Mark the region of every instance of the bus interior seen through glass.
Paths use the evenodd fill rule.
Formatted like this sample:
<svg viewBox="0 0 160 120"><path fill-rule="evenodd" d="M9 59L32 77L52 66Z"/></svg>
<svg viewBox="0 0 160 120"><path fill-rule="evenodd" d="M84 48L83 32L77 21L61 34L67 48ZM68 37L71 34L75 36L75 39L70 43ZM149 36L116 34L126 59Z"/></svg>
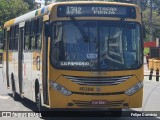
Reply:
<svg viewBox="0 0 160 120"><path fill-rule="evenodd" d="M137 68L142 64L141 55L141 41L140 26L138 23L126 22L122 25L118 22L100 21L77 21L79 25L85 34L88 40L86 41L84 38L82 33L72 21L68 21L70 22L57 22L53 23L52 32L53 38L52 36L52 40L53 46L52 44L54 56L51 55L54 66L63 68L64 67L70 67L74 69L74 67L80 69L87 69L88 67L88 66L77 66L76 67L75 62L89 62L89 67L91 68L88 69L94 70L98 69L103 70L111 70L132 69ZM66 66L60 63L65 61L66 62L74 62L72 63L66 64Z"/></svg>

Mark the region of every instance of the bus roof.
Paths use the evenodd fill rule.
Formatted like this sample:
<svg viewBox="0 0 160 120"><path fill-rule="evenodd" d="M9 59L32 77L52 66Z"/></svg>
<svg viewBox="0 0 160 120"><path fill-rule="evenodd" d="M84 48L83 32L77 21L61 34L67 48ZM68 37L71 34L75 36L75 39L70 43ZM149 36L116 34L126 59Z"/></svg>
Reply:
<svg viewBox="0 0 160 120"><path fill-rule="evenodd" d="M125 3L116 2L112 2L98 1L73 1L69 2L61 2L53 3L47 6L45 6L42 8L32 11L20 16L10 20L6 22L5 21L4 28L12 26L19 23L24 22L28 20L32 20L31 19L39 17L44 15L49 14L49 13L54 5L59 4L92 4L90 3L95 4L109 4L116 5L131 6L138 7L137 5Z"/></svg>
<svg viewBox="0 0 160 120"><path fill-rule="evenodd" d="M39 9L32 11L20 16L10 20L6 22L5 21L4 28L14 25L18 23L24 22L28 20L32 20L31 19L39 17L49 13L50 9L50 6L54 5L52 4L53 5L49 5Z"/></svg>

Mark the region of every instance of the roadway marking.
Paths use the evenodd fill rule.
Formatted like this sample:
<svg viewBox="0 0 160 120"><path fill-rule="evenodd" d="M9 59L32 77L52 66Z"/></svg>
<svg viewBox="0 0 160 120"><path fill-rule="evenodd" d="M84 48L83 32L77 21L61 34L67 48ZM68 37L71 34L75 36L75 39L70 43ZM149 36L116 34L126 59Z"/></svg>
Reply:
<svg viewBox="0 0 160 120"><path fill-rule="evenodd" d="M8 99L9 97L10 96L4 95L0 95L0 99Z"/></svg>

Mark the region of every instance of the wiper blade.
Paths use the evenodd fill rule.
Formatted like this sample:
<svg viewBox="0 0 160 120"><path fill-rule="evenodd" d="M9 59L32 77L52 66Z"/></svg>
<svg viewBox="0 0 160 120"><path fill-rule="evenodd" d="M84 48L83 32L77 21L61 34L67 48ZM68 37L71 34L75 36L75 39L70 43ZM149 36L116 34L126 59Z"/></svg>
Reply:
<svg viewBox="0 0 160 120"><path fill-rule="evenodd" d="M120 23L114 28L118 28L122 26L124 22L125 18L121 18L120 21ZM116 29L111 33L113 34L109 35L109 38L111 38L111 36L115 33Z"/></svg>

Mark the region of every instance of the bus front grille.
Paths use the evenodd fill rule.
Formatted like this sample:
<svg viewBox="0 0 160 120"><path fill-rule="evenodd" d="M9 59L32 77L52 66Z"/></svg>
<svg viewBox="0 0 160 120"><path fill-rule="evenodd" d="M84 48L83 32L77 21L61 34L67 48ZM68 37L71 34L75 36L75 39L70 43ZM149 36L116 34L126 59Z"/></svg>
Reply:
<svg viewBox="0 0 160 120"><path fill-rule="evenodd" d="M68 76L64 75L64 77L70 80L75 83L82 85L95 86L105 86L109 85L107 86L113 85L117 85L122 83L132 77L133 76L127 76L113 77L84 77L72 76Z"/></svg>
<svg viewBox="0 0 160 120"><path fill-rule="evenodd" d="M98 104L96 105L94 104L93 106L92 101L85 101L73 100L74 104L81 107L109 107L107 108L112 107L114 107L121 106L124 101L125 100L115 101L108 101L107 104L100 104L102 105Z"/></svg>

